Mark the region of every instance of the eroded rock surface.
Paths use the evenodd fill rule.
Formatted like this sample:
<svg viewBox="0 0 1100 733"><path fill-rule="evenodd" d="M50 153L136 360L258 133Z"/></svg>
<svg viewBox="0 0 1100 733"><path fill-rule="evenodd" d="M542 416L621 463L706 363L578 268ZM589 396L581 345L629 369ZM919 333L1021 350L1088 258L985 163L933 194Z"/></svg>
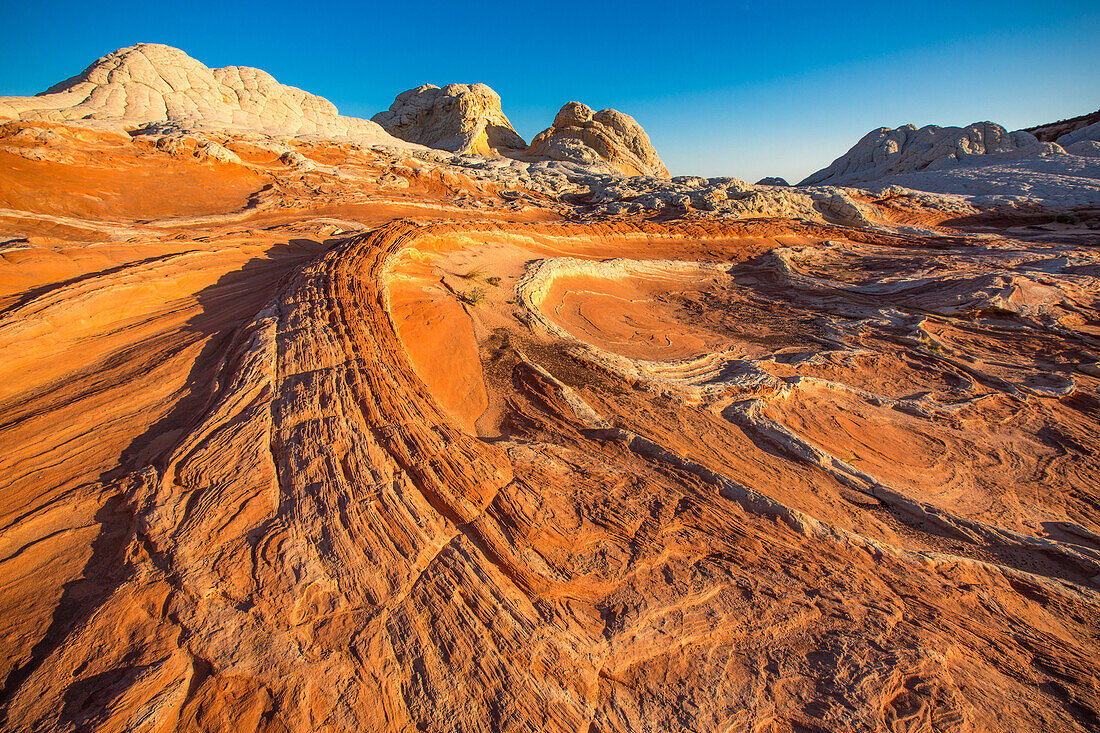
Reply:
<svg viewBox="0 0 1100 733"><path fill-rule="evenodd" d="M826 168L804 179L799 185L851 185L880 180L891 175L956 167L972 162L976 157L1017 151L1021 149L1037 146L1038 140L1031 134L1023 131L1009 132L999 125L989 122L980 122L963 128L929 125L918 129L912 124L893 129L884 127L870 132L847 152Z"/></svg>
<svg viewBox="0 0 1100 733"><path fill-rule="evenodd" d="M487 84L451 84L441 88L428 84L400 93L388 110L377 114L372 119L392 135L407 141L452 152L494 155L522 150L528 147L501 110L501 98Z"/></svg>
<svg viewBox="0 0 1100 733"><path fill-rule="evenodd" d="M355 137L374 143L398 143L373 122L339 115L336 107L324 98L278 83L271 75L259 69L238 66L210 69L177 48L159 44L144 43L124 48L100 58L81 73L34 97L0 97L0 118L47 121L88 120L132 127L149 122L192 122L220 128L240 128L285 135L312 134Z"/></svg>
<svg viewBox="0 0 1100 733"><path fill-rule="evenodd" d="M595 112L580 102L569 102L560 109L551 127L538 134L532 141L528 155L554 160L585 164L606 163L616 170L629 176L635 175L668 178L669 174L640 125L632 117L612 109Z"/></svg>
<svg viewBox="0 0 1100 733"><path fill-rule="evenodd" d="M137 134L38 120L0 122L0 729L17 731L136 730L634 731L638 730L1095 731L1100 724L1100 260L1100 208L913 191L753 186L736 179L626 177L563 161L521 161L316 136L298 137L166 122Z"/></svg>
<svg viewBox="0 0 1100 733"><path fill-rule="evenodd" d="M1036 202L1043 206L1061 208L1100 206L1100 172L1093 143L1100 137L1100 123L1075 129L1052 142L1040 142L1028 131L1008 132L1000 125L984 122L961 128L927 126L918 130L911 125L895 129L881 128L870 133L831 165L802 181L799 186L823 185L856 186L878 191L895 186L943 194L961 195L981 199L986 205L996 202Z"/></svg>

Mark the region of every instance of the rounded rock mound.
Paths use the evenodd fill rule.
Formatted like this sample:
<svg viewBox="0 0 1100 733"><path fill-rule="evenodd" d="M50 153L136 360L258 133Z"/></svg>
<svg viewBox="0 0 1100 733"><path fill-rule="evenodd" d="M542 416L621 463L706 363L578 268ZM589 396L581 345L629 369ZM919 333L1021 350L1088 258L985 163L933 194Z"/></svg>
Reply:
<svg viewBox="0 0 1100 733"><path fill-rule="evenodd" d="M624 174L670 178L669 172L653 147L647 134L633 117L612 109L607 109L596 112L582 103L574 101L563 106L556 116L552 126L535 136L528 151L528 156L588 165L605 162Z"/></svg>
<svg viewBox="0 0 1100 733"><path fill-rule="evenodd" d="M282 135L311 134L356 137L372 143L399 144L376 124L366 120L341 116L331 101L294 87L283 85L261 69L238 66L211 69L179 49L160 44L143 43L112 52L94 62L81 73L33 97L0 97L0 119L118 123L127 128L155 122L184 122Z"/></svg>
<svg viewBox="0 0 1100 733"><path fill-rule="evenodd" d="M392 135L406 141L463 154L470 153L493 156L524 149L528 146L514 129L502 110L500 96L486 84L450 84L444 87L426 84L399 94L388 110L374 115L372 120Z"/></svg>
<svg viewBox="0 0 1100 733"><path fill-rule="evenodd" d="M982 156L1005 154L1031 148L1038 148L1038 141L1031 133L1024 131L1009 132L1000 125L986 121L972 124L964 128L929 125L918 129L912 124L893 129L884 127L871 131L847 152L827 167L806 178L798 185L855 185L879 180L892 175L941 170L984 161Z"/></svg>

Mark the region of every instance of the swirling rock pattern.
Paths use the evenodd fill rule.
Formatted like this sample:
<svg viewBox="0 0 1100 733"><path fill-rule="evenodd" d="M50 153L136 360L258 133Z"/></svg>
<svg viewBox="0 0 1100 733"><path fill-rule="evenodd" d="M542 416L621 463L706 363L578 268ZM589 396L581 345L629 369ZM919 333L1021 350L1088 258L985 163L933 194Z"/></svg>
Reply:
<svg viewBox="0 0 1100 733"><path fill-rule="evenodd" d="M1100 725L1100 461L1100 272L1088 210L1073 224L915 192L795 191L728 180L607 178L506 161L472 162L426 151L207 128L136 135L34 119L0 124L0 728L19 731L626 730L1089 731Z"/></svg>

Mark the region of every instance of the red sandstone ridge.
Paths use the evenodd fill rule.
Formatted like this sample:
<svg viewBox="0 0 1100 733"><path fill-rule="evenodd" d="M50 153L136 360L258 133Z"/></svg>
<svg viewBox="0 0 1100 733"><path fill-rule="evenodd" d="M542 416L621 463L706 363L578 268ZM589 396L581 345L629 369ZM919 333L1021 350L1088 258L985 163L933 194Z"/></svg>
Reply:
<svg viewBox="0 0 1100 733"><path fill-rule="evenodd" d="M1095 209L1004 205L913 191L753 186L734 180L636 178L353 139L347 135L292 137L258 129L73 124L39 119L0 123L0 729L20 731L633 730L1088 731L1100 728L1100 346L1100 284Z"/></svg>

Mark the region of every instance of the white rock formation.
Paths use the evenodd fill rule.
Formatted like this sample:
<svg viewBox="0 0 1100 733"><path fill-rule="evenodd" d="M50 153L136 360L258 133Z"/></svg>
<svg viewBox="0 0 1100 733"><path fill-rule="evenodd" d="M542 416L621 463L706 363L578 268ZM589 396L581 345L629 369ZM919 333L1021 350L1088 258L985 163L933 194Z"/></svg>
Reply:
<svg viewBox="0 0 1100 733"><path fill-rule="evenodd" d="M920 128L908 125L893 129L883 127L868 133L853 147L829 166L808 177L798 185L855 185L882 180L889 176L928 170L940 170L975 163L980 156L1009 152L1039 145L1034 135L1023 131L1009 132L999 125L989 122L980 122L961 128L930 125Z"/></svg>
<svg viewBox="0 0 1100 733"><path fill-rule="evenodd" d="M983 121L964 128L928 126L920 129L910 125L895 129L881 128L870 133L828 167L810 176L798 185L803 187L821 185L859 187L877 191L892 186L942 194L963 195L982 205L1017 205L1027 202L1057 209L1100 206L1100 164L1096 161L1100 124L1084 127L1058 138L1058 142L1040 142L1028 131L1008 132L999 125Z"/></svg>
<svg viewBox="0 0 1100 733"><path fill-rule="evenodd" d="M1100 157L1100 142L1093 140L1080 140L1080 141L1068 144L1064 148L1067 153L1077 156L1088 157Z"/></svg>
<svg viewBox="0 0 1100 733"><path fill-rule="evenodd" d="M140 44L105 55L79 74L34 97L0 97L0 119L103 122L132 129L146 123L182 122L228 129L244 129L276 135L312 134L353 138L369 144L404 145L370 121L340 115L334 105L326 99L277 82L270 74L258 69L236 66L210 69L181 50L161 44Z"/></svg>
<svg viewBox="0 0 1100 733"><path fill-rule="evenodd" d="M569 103L558 115L553 126L539 135L538 144L529 150L502 111L500 97L485 84L418 87L400 94L388 111L377 114L374 121L342 116L329 100L280 83L263 70L239 66L211 69L178 49L160 44L140 44L105 55L79 74L33 97L0 97L0 120L61 122L142 135L155 143L206 159L233 162L234 155L220 149L210 134L223 132L271 137L307 136L348 140L359 144L424 151L421 145L464 156L461 165L474 165L475 156L487 156L544 166L541 170L578 175L653 175L668 178L668 173L643 130L633 118L611 109L596 113L579 103Z"/></svg>
<svg viewBox="0 0 1100 733"><path fill-rule="evenodd" d="M1081 142L1088 141L1100 142L1100 121L1066 134L1058 138L1058 144L1065 147Z"/></svg>
<svg viewBox="0 0 1100 733"><path fill-rule="evenodd" d="M558 113L552 126L535 137L528 151L528 157L570 162L587 165L604 162L628 176L653 176L668 178L669 172L655 151L648 136L634 118L612 109L595 112L580 102L568 102Z"/></svg>
<svg viewBox="0 0 1100 733"><path fill-rule="evenodd" d="M382 126L391 135L410 142L458 153L470 153L494 156L527 148L526 143L514 129L502 110L500 96L485 84L477 83L472 85L451 84L442 88L428 84L400 93L388 110L375 115L372 120Z"/></svg>
<svg viewBox="0 0 1100 733"><path fill-rule="evenodd" d="M934 171L921 171L888 177L865 187L875 189L890 185L937 193L965 195L981 206L1025 201L1053 209L1100 206L1100 160L1080 153L1068 154L1058 146L1052 146L1050 152L1021 156L990 156L980 165L971 165Z"/></svg>

